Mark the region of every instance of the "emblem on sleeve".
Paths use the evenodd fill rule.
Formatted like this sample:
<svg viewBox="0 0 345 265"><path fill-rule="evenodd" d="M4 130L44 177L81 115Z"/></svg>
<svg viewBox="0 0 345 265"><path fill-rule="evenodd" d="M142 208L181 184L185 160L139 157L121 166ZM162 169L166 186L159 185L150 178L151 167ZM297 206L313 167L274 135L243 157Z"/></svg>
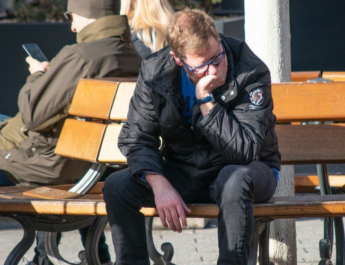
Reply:
<svg viewBox="0 0 345 265"><path fill-rule="evenodd" d="M258 106L262 104L264 100L263 91L261 88L257 88L253 90L250 93L250 100L254 105Z"/></svg>

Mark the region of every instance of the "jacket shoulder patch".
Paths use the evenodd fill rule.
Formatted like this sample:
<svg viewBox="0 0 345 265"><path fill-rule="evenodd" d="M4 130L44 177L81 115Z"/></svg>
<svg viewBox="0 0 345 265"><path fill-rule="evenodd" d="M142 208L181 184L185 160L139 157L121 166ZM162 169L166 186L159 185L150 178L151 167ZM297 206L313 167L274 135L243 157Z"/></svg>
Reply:
<svg viewBox="0 0 345 265"><path fill-rule="evenodd" d="M251 103L255 105L255 106L259 106L263 104L264 100L264 96L263 91L261 88L254 88L250 93L250 95L249 93Z"/></svg>

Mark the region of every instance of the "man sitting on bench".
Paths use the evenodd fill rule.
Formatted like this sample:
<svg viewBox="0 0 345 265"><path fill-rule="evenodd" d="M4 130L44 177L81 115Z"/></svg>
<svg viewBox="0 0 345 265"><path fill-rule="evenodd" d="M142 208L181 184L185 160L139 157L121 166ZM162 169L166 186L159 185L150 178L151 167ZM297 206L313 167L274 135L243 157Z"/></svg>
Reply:
<svg viewBox="0 0 345 265"><path fill-rule="evenodd" d="M73 95L78 83L81 78L98 78L114 76L136 76L139 70L141 59L131 42L130 30L126 16L119 16L120 0L69 0L66 15L72 22L71 30L77 34L77 44L64 47L50 63L38 61L30 57L27 58L31 74L20 92L18 102L20 112L12 119L6 120L2 125L0 133L0 186L17 184L21 185L34 186L75 183L85 174L91 163L67 159L54 154L55 147L70 105Z"/></svg>
<svg viewBox="0 0 345 265"><path fill-rule="evenodd" d="M163 226L178 232L187 226L186 214L190 211L185 203L217 203L220 210L218 221L219 253L218 264L247 264L254 224L253 211L253 203L264 202L272 197L276 188L280 167L280 157L275 130L275 117L272 112L273 104L271 93L270 73L266 66L249 48L244 42L218 34L214 21L202 11L194 10L185 10L175 14L167 30L167 38L169 46L153 54L143 61L135 91L130 104L127 121L119 137L119 147L123 154L127 157L129 168L112 174L106 181L103 191L116 254L116 265L128 264L149 265L149 260L145 236L145 227L144 216L139 210L143 207L156 207Z"/></svg>

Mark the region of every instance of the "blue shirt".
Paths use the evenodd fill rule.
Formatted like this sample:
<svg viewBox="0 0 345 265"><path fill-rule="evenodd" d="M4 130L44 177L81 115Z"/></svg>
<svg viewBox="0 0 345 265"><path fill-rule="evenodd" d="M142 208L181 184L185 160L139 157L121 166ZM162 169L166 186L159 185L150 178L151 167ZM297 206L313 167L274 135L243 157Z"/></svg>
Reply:
<svg viewBox="0 0 345 265"><path fill-rule="evenodd" d="M280 177L280 173L279 172L276 168L272 167L273 172L274 171L277 181L278 182Z"/></svg>
<svg viewBox="0 0 345 265"><path fill-rule="evenodd" d="M190 80L184 68L185 67L180 67L180 80L181 94L183 101L183 112L182 114L189 124L191 123L192 109L196 101L195 86Z"/></svg>

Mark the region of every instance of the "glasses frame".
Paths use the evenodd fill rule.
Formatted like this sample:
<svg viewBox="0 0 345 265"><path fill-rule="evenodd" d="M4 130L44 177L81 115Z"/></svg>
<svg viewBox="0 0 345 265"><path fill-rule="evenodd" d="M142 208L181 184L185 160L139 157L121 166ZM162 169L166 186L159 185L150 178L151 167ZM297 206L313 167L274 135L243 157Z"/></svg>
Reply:
<svg viewBox="0 0 345 265"><path fill-rule="evenodd" d="M213 63L218 56L223 55L227 52L226 51L222 43L220 43L223 49L223 51L221 52L210 60L210 61L200 65L193 68L188 65L182 58L179 58L183 65L191 72L195 74L201 74L207 71L209 67L210 64L216 65L220 64L225 58L225 55L220 61L215 64L214 64ZM207 66L204 71L196 73L194 71L198 69L198 68L205 67L203 66Z"/></svg>
<svg viewBox="0 0 345 265"><path fill-rule="evenodd" d="M68 20L72 22L73 22L73 17L70 11L67 11L63 13L64 17Z"/></svg>

